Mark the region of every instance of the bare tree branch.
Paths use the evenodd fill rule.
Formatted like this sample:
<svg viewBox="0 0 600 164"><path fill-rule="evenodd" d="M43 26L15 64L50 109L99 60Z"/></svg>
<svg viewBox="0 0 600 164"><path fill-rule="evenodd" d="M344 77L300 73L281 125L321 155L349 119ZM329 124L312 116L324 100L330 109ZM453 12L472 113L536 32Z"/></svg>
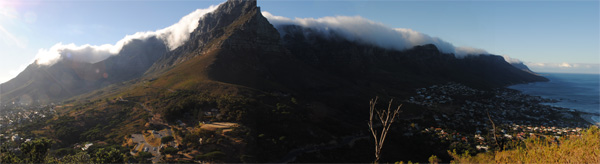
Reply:
<svg viewBox="0 0 600 164"><path fill-rule="evenodd" d="M492 133L497 147L502 148L499 146L501 146L498 142L498 140L496 134L496 128L495 124L491 118L489 112L488 108L487 110L486 108L486 113L490 122L491 122L493 130L493 133Z"/></svg>
<svg viewBox="0 0 600 164"><path fill-rule="evenodd" d="M375 107L378 97L374 98L376 99L370 101L370 117L369 122L368 124L374 138L375 146L375 159L374 163L378 163L380 159L381 151L383 144L391 126L391 125L394 121L396 117L400 113L400 109L402 105L400 105L392 112L391 108L393 100L389 101L387 112L386 110L376 110ZM381 133L378 138L378 131L374 129L373 119L374 115L374 113L377 113L377 118L378 116L381 123L382 129Z"/></svg>

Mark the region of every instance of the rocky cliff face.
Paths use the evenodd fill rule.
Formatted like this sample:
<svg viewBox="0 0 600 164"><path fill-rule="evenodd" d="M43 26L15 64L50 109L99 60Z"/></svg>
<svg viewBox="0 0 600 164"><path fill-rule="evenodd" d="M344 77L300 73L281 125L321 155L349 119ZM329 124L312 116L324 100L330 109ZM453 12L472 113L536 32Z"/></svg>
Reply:
<svg viewBox="0 0 600 164"><path fill-rule="evenodd" d="M290 86L294 87L305 85L313 85L321 80L311 81L305 77L312 76L310 72L311 68L306 66L292 58L291 54L280 43L279 33L262 15L254 0L246 1L232 0L223 4L213 13L208 14L200 20L199 26L191 35L191 39L181 47L169 53L158 61L147 73L148 76L156 76L160 78L172 77L177 74L186 74L186 76L197 76L202 79L211 80L244 86L252 88L270 90L289 90ZM183 73L193 69L198 70L192 74Z"/></svg>
<svg viewBox="0 0 600 164"><path fill-rule="evenodd" d="M162 72L166 69L170 68L179 63L184 62L209 50L211 42L226 35L225 28L237 19L254 8L256 8L256 1L244 1L236 0L234 1L228 1L220 5L214 12L205 14L199 21L198 27L190 34L190 38L188 42L176 49L168 53L167 53L148 70L148 74L155 74L158 72Z"/></svg>
<svg viewBox="0 0 600 164"><path fill-rule="evenodd" d="M445 54L439 51L436 46L432 45L417 46L411 49L400 51L385 49L379 47L352 42L346 40L333 34L327 38L321 36L309 29L293 25L282 27L282 44L296 57L304 62L321 70L361 83L371 83L368 81L389 81L389 85L398 84L417 87L438 83L451 82L460 82L475 87L500 87L513 84L548 80L543 77L519 70L506 62L500 56L492 55L475 55L458 58L451 54ZM407 80L392 80L402 76L408 78Z"/></svg>
<svg viewBox="0 0 600 164"><path fill-rule="evenodd" d="M523 71L528 72L532 74L536 74L536 73L529 69L528 66L527 66L522 62L518 62L520 63L512 63L510 64L516 68L523 70Z"/></svg>

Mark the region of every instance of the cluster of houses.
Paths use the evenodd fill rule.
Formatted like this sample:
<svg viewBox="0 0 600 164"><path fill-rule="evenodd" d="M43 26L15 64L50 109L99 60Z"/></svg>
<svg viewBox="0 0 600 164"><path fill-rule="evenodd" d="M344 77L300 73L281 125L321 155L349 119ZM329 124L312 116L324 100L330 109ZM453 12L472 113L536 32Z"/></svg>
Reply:
<svg viewBox="0 0 600 164"><path fill-rule="evenodd" d="M12 125L17 124L28 122L32 122L34 120L38 118L44 118L53 114L54 114L54 108L45 105L37 106L8 106L4 105L0 111L0 128Z"/></svg>
<svg viewBox="0 0 600 164"><path fill-rule="evenodd" d="M581 135L581 133L584 129L585 128L577 127L558 127L554 126L550 127L540 126L533 126L527 125L529 126L523 125L514 124L510 127L512 127L513 132L517 132L522 135L529 134L529 135L536 134L555 136L579 135Z"/></svg>
<svg viewBox="0 0 600 164"><path fill-rule="evenodd" d="M531 136L539 135L557 137L568 135L579 135L583 129L580 127L586 127L590 125L582 119L576 120L577 112L571 109L549 106L541 103L555 102L557 100L545 99L540 97L523 94L518 91L507 89L498 89L485 91L475 89L456 83L450 83L445 85L435 85L428 88L421 88L416 90L416 95L404 101L406 102L419 105L436 112L431 113L431 125L436 127L425 128L422 132L427 133L434 133L441 139L454 142L465 142L474 145L478 149L486 151L489 147L485 137L488 133L482 134L482 131L488 131L492 129L492 124L498 128L498 134L501 139L510 140L525 139ZM471 135L457 133L457 131L469 133Z"/></svg>
<svg viewBox="0 0 600 164"><path fill-rule="evenodd" d="M51 106L43 105L25 105L27 106L9 104L11 105L3 105L0 111L0 140L2 141L6 141L21 142L29 140L20 136L15 131L17 127L27 123L30 123L38 119L54 116L53 115L55 112ZM0 141L0 146L2 144Z"/></svg>
<svg viewBox="0 0 600 164"><path fill-rule="evenodd" d="M147 152L151 153L154 157L152 158L153 162L155 162L159 161L161 156L160 149L161 149L168 146L178 148L179 145L178 145L176 141L172 141L165 143L161 143L157 146L154 146L148 143L148 142L144 136L144 134L132 134L131 137L132 142L136 145L134 147L130 152L131 155L135 155L139 153L140 152ZM150 136L148 137L151 137L160 141L163 137L170 136L174 135L173 134L171 129L164 129L159 131L153 130L148 131Z"/></svg>
<svg viewBox="0 0 600 164"><path fill-rule="evenodd" d="M456 83L449 83L445 85L434 85L428 88L421 88L416 90L416 96L410 97L407 102L427 107L438 107L439 104L453 104L455 100L451 96L471 96L482 93L484 92Z"/></svg>
<svg viewBox="0 0 600 164"><path fill-rule="evenodd" d="M496 124L509 124L532 125L547 126L570 127L585 127L588 123L584 121L572 121L577 114L574 110L562 108L541 104L545 102L552 102L556 100L545 99L540 97L523 94L517 91L506 89L498 89L490 91L484 91L471 88L455 83L439 86L435 85L428 88L421 88L416 91L417 95L409 98L406 102L420 105L435 110L439 108L445 108L452 109L434 115L433 118L439 125L447 125L451 127L473 127L481 129L487 127L492 121Z"/></svg>
<svg viewBox="0 0 600 164"><path fill-rule="evenodd" d="M519 140L523 141L531 137L537 137L541 136L548 137L552 139L557 139L561 137L570 136L580 136L584 129L579 127L558 127L554 126L550 127L540 126L522 125L514 124L509 126L505 130L503 127L498 129L496 133L498 140L502 140L506 141L513 140ZM437 127L428 127L430 128L425 128L420 132L424 133L435 134L439 139L444 140L451 142L462 142L470 145L474 145L477 150L483 151L487 151L492 143L491 132L492 132L490 128L489 134L482 134L482 132L478 130L473 134L462 134L454 130Z"/></svg>

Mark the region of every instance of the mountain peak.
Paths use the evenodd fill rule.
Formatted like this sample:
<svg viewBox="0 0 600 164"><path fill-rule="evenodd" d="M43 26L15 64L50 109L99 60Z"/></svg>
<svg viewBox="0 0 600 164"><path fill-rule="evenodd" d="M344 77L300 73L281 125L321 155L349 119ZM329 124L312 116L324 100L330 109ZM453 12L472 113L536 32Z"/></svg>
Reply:
<svg viewBox="0 0 600 164"><path fill-rule="evenodd" d="M225 12L228 13L237 12L246 13L253 9L257 7L257 1L255 0L228 0L228 1L221 5L217 11Z"/></svg>

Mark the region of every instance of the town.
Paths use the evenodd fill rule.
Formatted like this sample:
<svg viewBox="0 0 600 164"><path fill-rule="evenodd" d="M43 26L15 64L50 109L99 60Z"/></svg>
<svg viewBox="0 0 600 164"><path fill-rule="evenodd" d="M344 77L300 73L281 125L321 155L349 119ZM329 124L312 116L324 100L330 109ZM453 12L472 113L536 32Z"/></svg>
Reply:
<svg viewBox="0 0 600 164"><path fill-rule="evenodd" d="M34 105L15 103L9 104L2 104L0 112L0 146L2 146L10 141L17 142L26 141L30 141L32 138L24 138L23 134L19 134L16 130L26 124L34 122L38 120L50 118L54 116L55 112L53 108L54 104L48 105Z"/></svg>
<svg viewBox="0 0 600 164"><path fill-rule="evenodd" d="M431 120L435 122L429 127L421 129L414 129L415 132L434 134L440 139L453 142L460 142L474 146L479 151L485 152L493 145L492 141L496 140L509 141L524 140L530 137L540 137L557 138L574 135L580 135L582 130L593 124L583 119L578 111L543 104L557 101L536 96L527 95L511 89L497 89L486 91L474 89L457 83L451 83L444 85L435 85L428 88L421 88L416 90L416 95L404 102L416 104L438 112L434 112ZM409 136L413 132L404 134Z"/></svg>

